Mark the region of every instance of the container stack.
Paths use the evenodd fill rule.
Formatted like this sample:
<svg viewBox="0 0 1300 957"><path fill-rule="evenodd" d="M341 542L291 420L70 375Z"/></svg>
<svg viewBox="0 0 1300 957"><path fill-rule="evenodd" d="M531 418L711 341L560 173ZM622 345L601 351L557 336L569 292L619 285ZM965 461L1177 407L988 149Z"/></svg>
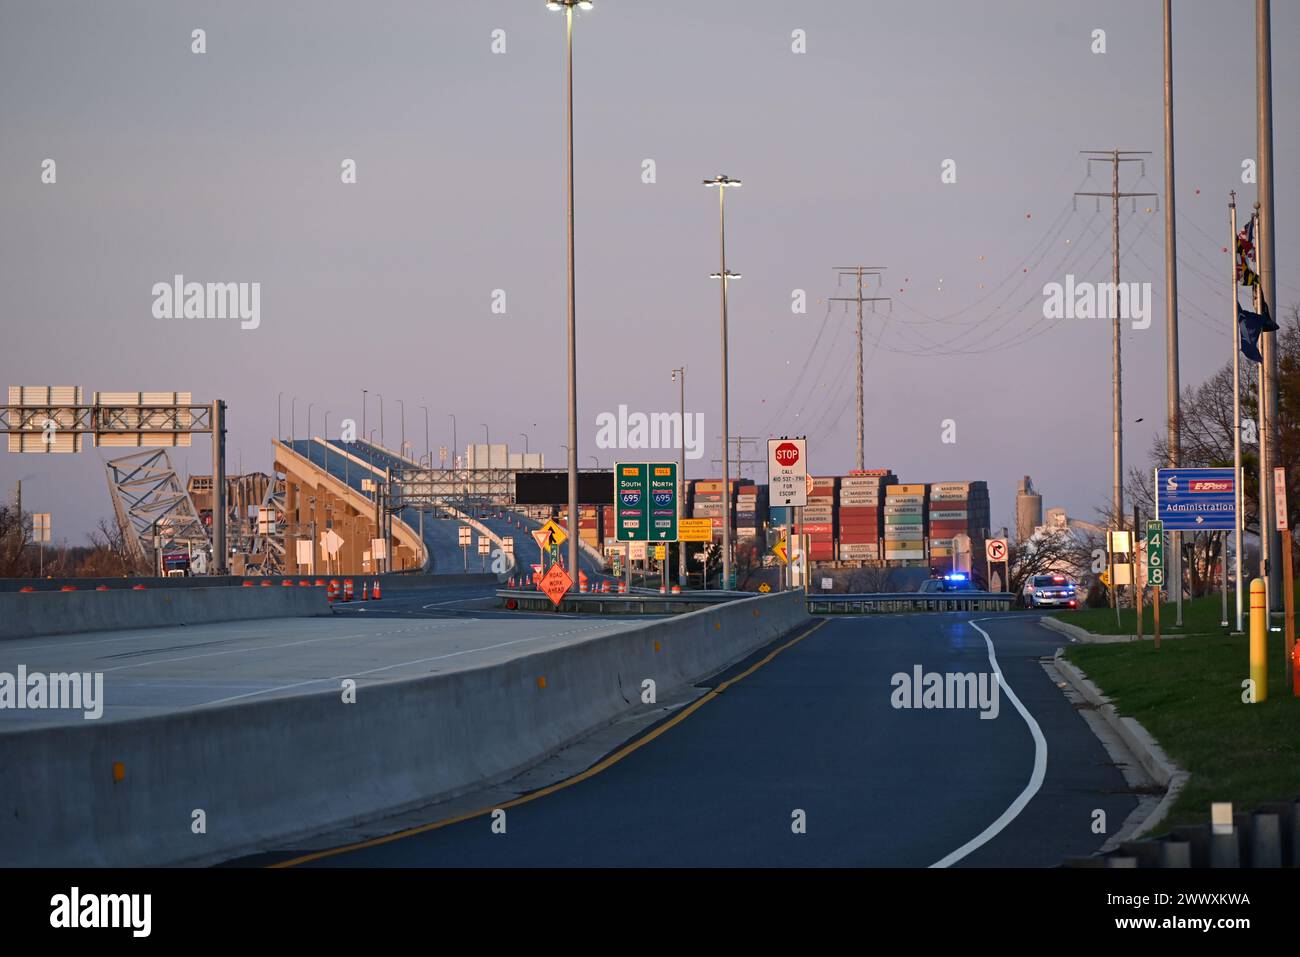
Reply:
<svg viewBox="0 0 1300 957"><path fill-rule="evenodd" d="M803 513L804 524L800 531L809 536L808 555L809 561L835 561L836 496L839 478L834 476L815 477Z"/></svg>
<svg viewBox="0 0 1300 957"><path fill-rule="evenodd" d="M737 542L758 537L761 532L761 516L767 514L767 486L760 486L751 480L741 480L736 483L735 532Z"/></svg>
<svg viewBox="0 0 1300 957"><path fill-rule="evenodd" d="M840 561L857 562L875 562L880 560L885 489L898 481L889 469L877 469L851 473L840 479L838 523L838 557Z"/></svg>
<svg viewBox="0 0 1300 957"><path fill-rule="evenodd" d="M722 491L723 483L719 480L695 480L691 483L692 495L692 518L710 518L715 540L721 538L723 519L725 514Z"/></svg>
<svg viewBox="0 0 1300 957"><path fill-rule="evenodd" d="M960 534L968 535L972 541L972 555L982 554L984 537L990 522L988 488L984 481L935 483L930 486L929 540L931 564L945 572L953 570L954 548L954 537Z"/></svg>
<svg viewBox="0 0 1300 957"><path fill-rule="evenodd" d="M926 557L926 518L928 486L923 484L895 484L885 488L884 509L884 557L887 562L923 564Z"/></svg>

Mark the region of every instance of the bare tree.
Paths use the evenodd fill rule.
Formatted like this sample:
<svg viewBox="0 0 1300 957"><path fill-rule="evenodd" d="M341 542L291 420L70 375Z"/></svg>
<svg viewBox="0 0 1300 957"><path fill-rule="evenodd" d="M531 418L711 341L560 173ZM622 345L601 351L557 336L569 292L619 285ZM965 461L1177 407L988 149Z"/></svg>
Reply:
<svg viewBox="0 0 1300 957"><path fill-rule="evenodd" d="M1018 543L1011 551L1008 591L1017 595L1023 594L1025 585L1032 576L1047 574L1066 574L1081 582L1091 571L1095 544L1091 535L1080 535L1076 530L1067 528L1045 528L1023 543Z"/></svg>

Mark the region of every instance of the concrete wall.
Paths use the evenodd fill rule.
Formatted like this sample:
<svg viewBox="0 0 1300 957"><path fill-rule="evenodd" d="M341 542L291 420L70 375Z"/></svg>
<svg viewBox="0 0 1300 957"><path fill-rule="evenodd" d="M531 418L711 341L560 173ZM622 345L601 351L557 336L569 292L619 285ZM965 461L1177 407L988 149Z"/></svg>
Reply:
<svg viewBox="0 0 1300 957"><path fill-rule="evenodd" d="M141 590L120 589L103 591L0 593L0 640L46 635L120 629L137 629L172 625L268 618L313 616L330 614L324 589L274 586L232 589L226 587Z"/></svg>
<svg viewBox="0 0 1300 957"><path fill-rule="evenodd" d="M513 775L639 705L642 680L655 679L660 697L723 668L809 621L800 592L746 599L563 647L527 654L504 664L358 688L356 704L342 704L340 692L324 692L115 723L80 722L72 727L5 734L0 749L0 774L9 785L0 791L0 866L122 866L211 862L324 830L460 794ZM191 833L192 811L206 811L207 834ZM114 782L113 763L124 763L124 780Z"/></svg>

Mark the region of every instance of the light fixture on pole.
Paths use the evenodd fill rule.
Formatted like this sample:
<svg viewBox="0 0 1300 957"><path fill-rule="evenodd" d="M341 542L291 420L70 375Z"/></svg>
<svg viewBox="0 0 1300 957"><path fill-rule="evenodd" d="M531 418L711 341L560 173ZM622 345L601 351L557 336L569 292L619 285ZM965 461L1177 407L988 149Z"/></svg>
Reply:
<svg viewBox="0 0 1300 957"><path fill-rule="evenodd" d="M578 572L578 504L576 326L574 214L573 89L573 36L574 8L589 10L593 7L591 0L547 0L547 9L554 11L564 10L566 25L566 123L567 265L568 320L567 324L568 372L568 522L569 526L568 551L569 573L576 576Z"/></svg>
<svg viewBox="0 0 1300 957"><path fill-rule="evenodd" d="M726 266L725 237L725 196L728 188L742 186L740 181L721 174L711 180L703 180L705 186L719 188L720 271L710 276L721 281L721 367L722 389L722 459L723 471L722 482L724 509L723 534L723 575L722 590L729 590L731 581L731 525L732 521L729 449L728 325L728 293L730 280L742 278L740 274L730 272Z"/></svg>

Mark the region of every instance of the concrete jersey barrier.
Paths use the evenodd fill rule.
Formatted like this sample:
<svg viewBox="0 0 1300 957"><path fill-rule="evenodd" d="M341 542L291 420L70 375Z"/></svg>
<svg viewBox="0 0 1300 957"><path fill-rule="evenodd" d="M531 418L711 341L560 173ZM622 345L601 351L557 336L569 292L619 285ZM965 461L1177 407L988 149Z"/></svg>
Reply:
<svg viewBox="0 0 1300 957"><path fill-rule="evenodd" d="M198 709L171 715L7 733L0 748L0 771L11 784L0 796L0 866L128 866L208 863L465 793L508 778L640 705L643 680L654 679L660 698L731 664L809 621L802 591L750 598L520 656L505 663L357 687L356 704L344 704L340 689ZM190 826L197 808L206 814L207 833L193 834ZM123 779L115 781L114 762L122 763Z"/></svg>
<svg viewBox="0 0 1300 957"><path fill-rule="evenodd" d="M179 589L86 591L66 592L0 593L0 640L46 635L270 618L317 616L331 614L324 588L242 588L216 587Z"/></svg>

